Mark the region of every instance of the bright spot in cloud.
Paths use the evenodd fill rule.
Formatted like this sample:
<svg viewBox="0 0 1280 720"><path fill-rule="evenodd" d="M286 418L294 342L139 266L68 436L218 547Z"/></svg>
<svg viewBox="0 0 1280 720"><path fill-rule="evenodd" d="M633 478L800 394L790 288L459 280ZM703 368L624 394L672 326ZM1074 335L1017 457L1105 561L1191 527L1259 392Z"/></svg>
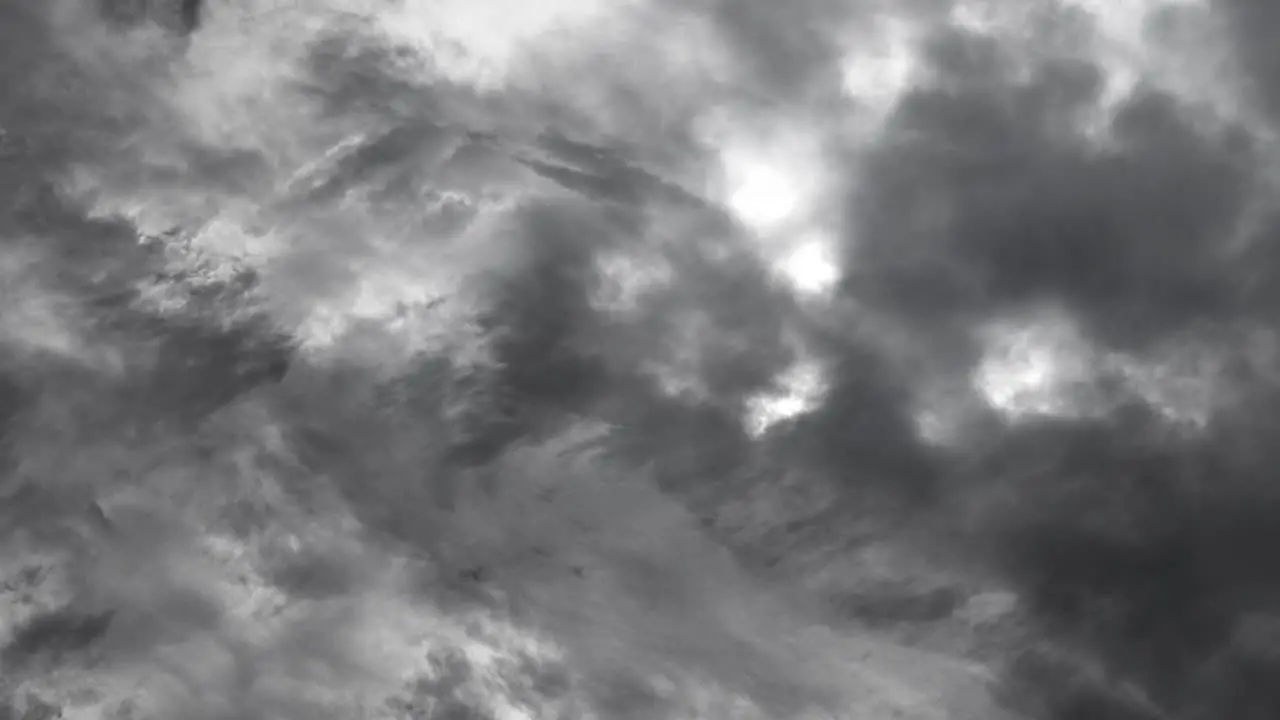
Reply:
<svg viewBox="0 0 1280 720"><path fill-rule="evenodd" d="M418 47L430 57L434 68L451 79L491 87L500 86L509 80L510 75L523 69L522 62L530 50L542 53L566 47L565 32L579 36L590 31L593 26L631 3L611 3L600 0L544 0L534 3L521 0L487 0L480 2L465 0L406 0L397 7L376 11L382 27L392 36L412 47Z"/></svg>
<svg viewBox="0 0 1280 720"><path fill-rule="evenodd" d="M1097 375L1098 357L1070 321L1060 317L1045 317L1022 323L1000 323L987 330L987 353L975 373L974 384L990 405L1010 417L1030 415L1077 415L1084 410L1079 404L1083 399L1072 392Z"/></svg>
<svg viewBox="0 0 1280 720"><path fill-rule="evenodd" d="M1031 416L1086 417L1106 412L1119 397L1109 395L1099 381L1106 377L1120 383L1119 392L1143 400L1169 420L1182 423L1203 424L1212 412L1218 389L1218 371L1212 352L1202 353L1192 346L1145 358L1095 348L1070 320L1059 315L1048 315L1017 323L996 323L986 331L987 351L974 376L974 385L989 404L1011 420Z"/></svg>
<svg viewBox="0 0 1280 720"><path fill-rule="evenodd" d="M798 191L795 182L776 167L761 164L742 169L740 177L736 178L729 199L729 206L742 221L756 229L776 225L791 217L799 204Z"/></svg>
<svg viewBox="0 0 1280 720"><path fill-rule="evenodd" d="M828 292L840 278L840 269L827 242L817 239L806 242L781 260L778 269L796 290L804 294L815 295Z"/></svg>
<svg viewBox="0 0 1280 720"><path fill-rule="evenodd" d="M1106 71L1107 81L1102 100L1105 108L1111 110L1128 97L1139 84L1152 85L1199 102L1207 102L1217 110L1229 114L1237 110L1230 82L1224 82L1222 63L1228 63L1226 54L1218 49L1223 41L1213 19L1211 5L1203 0L1064 0L1067 5L1076 7L1092 17L1099 31L1099 45L1092 54ZM1178 11L1184 14L1178 38L1159 41L1152 34L1151 22L1162 11Z"/></svg>
<svg viewBox="0 0 1280 720"><path fill-rule="evenodd" d="M709 144L718 148L720 156L719 178L712 192L738 220L756 233L769 235L805 219L818 202L826 181L818 133L811 127L799 126L741 129L751 121L726 114L722 117L707 117L699 130Z"/></svg>
<svg viewBox="0 0 1280 720"><path fill-rule="evenodd" d="M979 386L990 402L999 409L1016 414L1027 413L1050 414L1057 408L1056 387L1059 380L1059 370L1053 350L1046 347L1031 346L1012 349L998 359L991 358L984 362L979 372Z"/></svg>
<svg viewBox="0 0 1280 720"><path fill-rule="evenodd" d="M849 49L842 62L843 89L853 99L868 106L871 111L879 115L891 108L899 96L910 85L917 67L916 35L911 24L901 18L885 17L872 24L871 30L858 33L857 43Z"/></svg>
<svg viewBox="0 0 1280 720"><path fill-rule="evenodd" d="M826 380L820 365L812 361L796 363L779 378L777 390L756 397L749 401L746 420L747 430L757 437L777 423L804 413L816 407L826 387Z"/></svg>

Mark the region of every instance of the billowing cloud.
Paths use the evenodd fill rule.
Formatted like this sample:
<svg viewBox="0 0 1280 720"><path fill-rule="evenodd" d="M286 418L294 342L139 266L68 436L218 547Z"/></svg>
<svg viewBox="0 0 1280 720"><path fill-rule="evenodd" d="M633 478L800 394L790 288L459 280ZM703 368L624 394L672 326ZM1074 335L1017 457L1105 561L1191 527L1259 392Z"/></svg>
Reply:
<svg viewBox="0 0 1280 720"><path fill-rule="evenodd" d="M783 642L753 584L702 533L723 525L727 496L774 497L778 527L875 524L920 517L953 531L978 517L977 550L1023 595L1037 632L1114 666L1158 704L1183 709L1170 687L1216 682L1199 655L1234 661L1231 628L1243 614L1275 610L1261 547L1275 506L1261 489L1275 379L1267 344L1275 328L1270 14L1249 3L773 2L253 2L201 6L196 30L176 34L155 23L105 23L85 3L0 9L0 85L13 89L0 104L0 344L0 421L22 540L95 569L22 621L8 657L20 665L61 641L114 649L113 683L133 683L162 645L178 669L147 688L153 711L197 716L320 715L404 690L402 715L433 693L461 705L566 687L607 713L642 704L656 717L702 701L680 673L769 717L851 699L825 668L847 659ZM426 662L422 642L464 648L452 661ZM488 621L468 630L445 611L460 607ZM529 663L561 673L540 688ZM87 526L75 541L47 528ZM774 496L743 488L777 479ZM385 637L386 657L364 646Z"/></svg>

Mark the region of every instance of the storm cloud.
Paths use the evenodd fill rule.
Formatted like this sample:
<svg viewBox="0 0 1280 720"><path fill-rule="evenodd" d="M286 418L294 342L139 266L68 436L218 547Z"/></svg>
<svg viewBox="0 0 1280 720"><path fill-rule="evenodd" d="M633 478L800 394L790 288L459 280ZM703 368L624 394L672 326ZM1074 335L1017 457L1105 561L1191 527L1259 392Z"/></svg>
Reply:
<svg viewBox="0 0 1280 720"><path fill-rule="evenodd" d="M1277 666L1241 635L1275 620L1280 572L1267 553L1280 512L1272 485L1277 212L1273 199L1278 65L1270 39L1280 20L1260 2L1165 3L1121 16L1084 3L666 2L426 3L211 4L178 23L103 23L99 13L69 0L42 9L1 8L0 108L1 419L12 537L79 559L74 602L33 614L14 635L6 658L37 656L41 645L115 648L121 678L141 666L154 644L188 642L169 702L202 715L321 712L291 688L369 682L385 669L358 637L393 615L426 636L452 625L422 608L496 608L560 641L567 678L602 707L671 708L626 672L694 669L776 717L845 698L823 653L801 664L750 597L758 586L719 552L723 541L742 558L786 555L788 532L849 553L908 532L966 556L1020 596L1031 641L1010 649L1004 683L1024 711L1052 719L1154 708L1170 717L1263 716L1277 702L1254 687ZM302 607L261 639L231 603L265 614L282 592ZM261 591L246 600L221 582L232 562L252 565ZM200 693L201 683L244 699L230 710ZM1093 689L1059 687L1078 670ZM599 594L580 609L581 584Z"/></svg>

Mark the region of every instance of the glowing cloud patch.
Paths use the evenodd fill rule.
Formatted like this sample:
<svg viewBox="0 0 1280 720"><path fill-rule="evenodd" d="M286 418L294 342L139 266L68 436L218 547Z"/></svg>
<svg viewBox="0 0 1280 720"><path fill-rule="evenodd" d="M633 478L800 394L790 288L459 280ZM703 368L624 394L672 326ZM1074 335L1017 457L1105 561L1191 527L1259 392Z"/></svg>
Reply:
<svg viewBox="0 0 1280 720"><path fill-rule="evenodd" d="M776 225L793 216L799 204L798 184L778 168L763 164L742 168L740 176L736 178L728 202L731 209L744 223L755 228L765 228Z"/></svg>
<svg viewBox="0 0 1280 720"><path fill-rule="evenodd" d="M727 116L707 119L701 129L708 142L719 150L720 159L719 178L712 192L737 219L755 233L769 235L806 220L818 204L827 179L819 146L820 140L814 128L791 124L766 128L755 127L745 131L739 126L748 124L749 120Z"/></svg>
<svg viewBox="0 0 1280 720"><path fill-rule="evenodd" d="M840 268L832 253L829 243L821 239L811 239L802 244L779 262L778 269L784 278L799 292L806 295L819 295L830 291L840 279Z"/></svg>
<svg viewBox="0 0 1280 720"><path fill-rule="evenodd" d="M565 30L579 36L594 24L623 9L631 3L605 3L600 0L554 0L532 3L509 0L490 0L478 3L461 0L407 0L394 10L379 9L375 12L388 34L422 50L431 58L436 69L451 79L489 88L501 87L511 79L510 75L526 69L520 65L530 51L546 52L556 47L550 38L563 45Z"/></svg>
<svg viewBox="0 0 1280 720"><path fill-rule="evenodd" d="M1087 410L1079 405L1085 399L1072 392L1096 376L1101 359L1069 319L1053 315L1017 323L998 323L987 330L987 352L974 377L975 386L992 407L1011 417L1042 415L1051 416L1074 416Z"/></svg>
<svg viewBox="0 0 1280 720"><path fill-rule="evenodd" d="M778 379L777 391L760 395L749 402L745 420L748 431L755 435L760 435L777 423L807 412L817 405L826 387L826 380L821 366L813 361L796 363Z"/></svg>
<svg viewBox="0 0 1280 720"><path fill-rule="evenodd" d="M864 105L875 115L881 115L890 110L898 98L910 85L916 71L916 33L908 22L900 18L886 17L873 24L874 30L870 33L858 33L859 42L849 49L842 62L843 89L850 98Z"/></svg>

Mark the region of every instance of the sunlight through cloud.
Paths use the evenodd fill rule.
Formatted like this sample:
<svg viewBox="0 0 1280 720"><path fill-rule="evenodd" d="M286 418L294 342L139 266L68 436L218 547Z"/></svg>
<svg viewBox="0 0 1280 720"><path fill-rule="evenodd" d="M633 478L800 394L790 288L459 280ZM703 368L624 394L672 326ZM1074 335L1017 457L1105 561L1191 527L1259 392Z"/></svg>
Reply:
<svg viewBox="0 0 1280 720"><path fill-rule="evenodd" d="M807 219L819 201L828 179L816 129L795 123L765 128L758 125L752 129L750 120L727 113L707 118L700 129L710 145L718 149L720 157L719 179L712 191L737 220L757 234L770 235Z"/></svg>
<svg viewBox="0 0 1280 720"><path fill-rule="evenodd" d="M729 205L742 221L754 228L770 227L779 224L793 215L799 203L797 183L778 168L763 164L744 167L729 198Z"/></svg>
<svg viewBox="0 0 1280 720"><path fill-rule="evenodd" d="M1096 376L1097 358L1088 343L1069 319L1057 316L1046 316L1022 322L996 323L986 331L987 351L973 378L977 389L992 407L1011 418L1031 415L1072 416L1083 412L1072 390Z"/></svg>
<svg viewBox="0 0 1280 720"><path fill-rule="evenodd" d="M825 389L826 382L821 365L812 361L803 361L790 368L779 378L777 390L760 395L749 402L746 420L747 429L754 435L761 435L774 425L807 412L817 406Z"/></svg>
<svg viewBox="0 0 1280 720"><path fill-rule="evenodd" d="M840 269L828 242L815 238L805 242L781 260L778 268L786 280L800 293L806 295L817 295L824 294L831 290L840 279Z"/></svg>

